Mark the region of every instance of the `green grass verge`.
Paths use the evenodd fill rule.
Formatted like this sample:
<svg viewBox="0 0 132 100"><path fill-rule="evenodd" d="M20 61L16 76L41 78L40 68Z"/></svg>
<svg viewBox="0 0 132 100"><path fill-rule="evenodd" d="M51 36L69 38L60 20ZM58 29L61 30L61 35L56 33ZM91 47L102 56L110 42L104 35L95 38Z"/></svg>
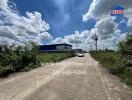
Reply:
<svg viewBox="0 0 132 100"><path fill-rule="evenodd" d="M69 52L63 52L65 53L60 52L62 53L42 53L38 54L37 58L39 62L43 62L46 63L51 62L62 61L63 60L74 56L74 54Z"/></svg>
<svg viewBox="0 0 132 100"><path fill-rule="evenodd" d="M90 52L91 56L95 59L100 62L101 65L109 70L109 72L120 77L122 81L131 86L132 88L132 66L130 67L129 67L126 65L125 64L122 59L121 57L120 59L120 54L116 52L101 51L96 52L94 51L95 52Z"/></svg>
<svg viewBox="0 0 132 100"><path fill-rule="evenodd" d="M60 53L37 53L36 58L36 59L32 61L31 59L30 62L28 60L26 60L23 61L26 63L28 61L28 62L27 64L22 66L21 61L22 60L16 59L20 56L16 57L15 55L15 57L11 55L10 57L9 55L7 54L9 57L4 57L7 56L4 54L0 54L3 55L3 59L1 56L0 69L0 77L7 77L9 74L17 72L28 71L35 68L40 66L41 64L41 63L56 62L61 61L63 60L74 56L74 54L69 52L62 52ZM27 54L27 56L30 56L30 54ZM35 62L37 63L34 63Z"/></svg>

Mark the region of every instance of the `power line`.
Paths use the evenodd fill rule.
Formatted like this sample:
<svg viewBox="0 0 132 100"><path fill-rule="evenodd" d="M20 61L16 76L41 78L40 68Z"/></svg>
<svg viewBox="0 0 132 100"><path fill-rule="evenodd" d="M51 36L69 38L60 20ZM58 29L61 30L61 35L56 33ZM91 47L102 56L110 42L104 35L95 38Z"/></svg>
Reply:
<svg viewBox="0 0 132 100"><path fill-rule="evenodd" d="M104 13L101 18L102 20L102 18L106 18L110 13L110 11L115 2L113 1L115 0L107 0L106 5L103 12L104 12ZM95 47L97 52L98 46L98 37L96 33L95 32L95 38L94 36L95 43ZM104 19L103 21L102 25L104 23ZM92 45L91 46L92 48Z"/></svg>
<svg viewBox="0 0 132 100"><path fill-rule="evenodd" d="M105 18L107 15L108 10L107 12L107 6L109 11L109 8L110 0L107 0L106 5L104 9L104 13L106 13L102 15L102 18Z"/></svg>
<svg viewBox="0 0 132 100"><path fill-rule="evenodd" d="M106 9L106 14L104 11L105 15L105 16L101 18L106 18L110 13L111 9L115 2L115 0L106 0L110 2L107 2Z"/></svg>
<svg viewBox="0 0 132 100"><path fill-rule="evenodd" d="M106 5L104 9L103 10L104 13L101 17L101 19L104 18L104 14L105 16L106 18L107 10L107 6L108 6L110 2L109 1L111 0L107 0L106 3ZM95 48L97 52L98 49L98 37L96 32L94 37L95 43ZM106 15L105 13L106 11ZM104 24L104 21L103 22Z"/></svg>

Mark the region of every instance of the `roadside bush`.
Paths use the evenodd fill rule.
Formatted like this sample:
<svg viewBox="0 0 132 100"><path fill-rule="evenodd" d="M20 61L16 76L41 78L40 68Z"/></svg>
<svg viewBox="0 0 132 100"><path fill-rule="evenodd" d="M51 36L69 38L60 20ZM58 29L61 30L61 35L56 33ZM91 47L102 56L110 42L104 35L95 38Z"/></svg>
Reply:
<svg viewBox="0 0 132 100"><path fill-rule="evenodd" d="M15 47L15 50L14 47L14 45L9 47L10 48L6 48L6 50L4 52L0 53L0 76L6 75L11 73L14 72L23 71L23 69L29 69L34 68L35 65L37 65L37 57L36 59L38 52L38 48L35 43L31 42L26 42L24 46L21 46Z"/></svg>
<svg viewBox="0 0 132 100"><path fill-rule="evenodd" d="M23 71L27 71L31 69L35 68L41 65L42 62L46 63L47 62L55 62L63 60L70 57L73 57L73 53L67 52L51 53L39 53L38 48L38 47L35 43L31 42L27 42L22 46L17 46L17 48L14 44L11 46L8 47L10 48L5 47L5 51L0 53L0 76L6 76L11 73L16 72Z"/></svg>
<svg viewBox="0 0 132 100"><path fill-rule="evenodd" d="M131 86L132 86L132 33L130 36L129 34L126 38L126 40L122 41L118 44L118 51L114 52L113 50L112 52L106 51L91 51L90 53L92 57L93 57L101 63L102 65L103 66L107 68L108 68L111 73L116 75L120 77L122 80L124 82Z"/></svg>
<svg viewBox="0 0 132 100"><path fill-rule="evenodd" d="M9 75L11 73L16 72L13 70L14 69L10 67L12 66L3 66L5 67L0 67L0 77L5 77Z"/></svg>
<svg viewBox="0 0 132 100"><path fill-rule="evenodd" d="M34 68L36 68L36 66L32 63L30 63L30 64L24 67L21 71L28 71Z"/></svg>
<svg viewBox="0 0 132 100"><path fill-rule="evenodd" d="M46 63L49 62L54 62L61 61L68 58L76 56L71 52L59 52L57 53L39 53L37 56L37 62L42 62Z"/></svg>
<svg viewBox="0 0 132 100"><path fill-rule="evenodd" d="M20 57L14 53L13 52L9 54L6 53L2 54L0 54L0 65L3 66L9 66L7 65L15 66L19 66L21 63L21 57Z"/></svg>

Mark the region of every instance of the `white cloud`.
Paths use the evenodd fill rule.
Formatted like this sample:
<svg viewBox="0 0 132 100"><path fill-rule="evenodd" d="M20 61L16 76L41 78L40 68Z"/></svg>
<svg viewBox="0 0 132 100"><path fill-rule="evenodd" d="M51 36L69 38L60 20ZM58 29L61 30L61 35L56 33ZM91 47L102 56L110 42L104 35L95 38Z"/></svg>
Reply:
<svg viewBox="0 0 132 100"><path fill-rule="evenodd" d="M6 37L10 38L14 40L18 40L17 36L15 34L9 26L0 26L0 36L2 37Z"/></svg>
<svg viewBox="0 0 132 100"><path fill-rule="evenodd" d="M0 9L7 10L8 8L8 0L0 0Z"/></svg>
<svg viewBox="0 0 132 100"><path fill-rule="evenodd" d="M83 15L83 21L85 22L92 18L96 20L97 20L97 21L95 26L96 27L91 30L90 34L91 42L94 39L95 33L99 36L99 40L98 42L99 48L115 48L116 44L115 44L116 42L121 40L125 38L126 33L118 37L117 34L118 33L120 33L120 30L118 29L118 25L123 22L128 23L126 24L130 27L132 27L132 0L118 0L114 1L110 0L93 0L93 1L90 6L90 8L89 8L87 13ZM112 6L115 5L119 5L125 8L125 12L124 16L128 18L128 22L124 20L118 23L116 23L114 22L114 18L110 16L110 10L107 9L114 7Z"/></svg>
<svg viewBox="0 0 132 100"><path fill-rule="evenodd" d="M108 38L112 38L110 37L115 36L113 35L117 33L121 31L118 29L118 24L114 22L114 18L110 17L108 17L103 19L102 19L98 21L97 22L95 26L95 27L97 31L97 33L95 34L99 35L100 38L104 40Z"/></svg>
<svg viewBox="0 0 132 100"><path fill-rule="evenodd" d="M95 39L95 35L96 33L99 37L98 44L98 49L107 49L105 48L111 49L115 49L116 43L115 45L115 40L116 38L114 33L118 32L118 29L116 24L111 20L110 21L107 17L107 19L105 19L105 22L109 23L108 24L108 26L104 24L103 25L103 21L98 22L95 26L96 27L91 30L92 31L85 30L81 32L77 31L76 31L72 34L64 37L64 38L59 37L55 39L52 43L67 43L72 44L74 49L82 49L87 51L91 49L95 49L95 42L94 37ZM108 27L110 26L111 29L109 31L109 29L103 32L100 30L103 30ZM102 27L103 26L105 27Z"/></svg>
<svg viewBox="0 0 132 100"><path fill-rule="evenodd" d="M66 43L65 39L61 38L62 37L57 37L56 39L52 41L52 44L61 44Z"/></svg>
<svg viewBox="0 0 132 100"><path fill-rule="evenodd" d="M83 21L85 22L92 18L97 19L101 18L101 16L102 18L104 13L105 15L108 11L109 7L106 6L110 6L106 4L111 2L109 1L111 0L93 0L92 4L91 4L89 9L87 13L83 15Z"/></svg>
<svg viewBox="0 0 132 100"><path fill-rule="evenodd" d="M90 30L92 31L90 32L92 41L94 42L95 33L98 37L98 48L101 49L106 49L106 48L110 49L114 49L116 46L115 41L117 37L117 34L121 32L120 31L118 28L118 24L114 22L114 19L116 18L110 17L106 17L108 18L101 19L98 21L97 22L94 29Z"/></svg>
<svg viewBox="0 0 132 100"><path fill-rule="evenodd" d="M131 27L132 27L132 0L115 0L117 1L113 0L114 1L110 0L93 0L92 4L90 6L90 8L89 8L87 13L83 15L83 21L85 22L92 18L97 19L104 17L104 15L108 15L106 17L110 15L109 10L109 8L112 8L114 4L115 5L119 5L125 8L125 15L128 19L128 26Z"/></svg>
<svg viewBox="0 0 132 100"><path fill-rule="evenodd" d="M90 32L87 30L85 30L81 32L77 31L76 30L73 34L66 36L63 38L59 37L55 39L52 43L67 43L72 44L74 49L79 49L88 50L89 46L88 42L89 40L89 36Z"/></svg>
<svg viewBox="0 0 132 100"><path fill-rule="evenodd" d="M119 36L119 41L125 40L125 39L127 35L126 34L128 33L125 33Z"/></svg>
<svg viewBox="0 0 132 100"><path fill-rule="evenodd" d="M6 38L3 40L7 39L8 42L8 38L12 40L18 41L20 42L24 42L30 40L36 41L36 39L39 39L39 41L37 40L39 42L43 40L49 40L47 39L51 40L52 36L47 32L49 29L50 28L48 23L47 23L43 20L42 19L41 13L37 12L26 12L26 16L21 16L18 11L11 8L10 9L11 4L14 5L13 3L7 4L9 3L8 0L0 0L0 19L1 17L0 22L0 37Z"/></svg>
<svg viewBox="0 0 132 100"><path fill-rule="evenodd" d="M124 35L123 35L119 37L116 35L121 32L120 31L118 28L119 23L117 23L113 20L115 20L115 17L111 17L110 15L106 15L110 13L109 7L110 9L111 7L112 9L113 5L120 5L124 7L125 9L125 16L128 17L128 25L131 26L132 24L132 16L130 12L132 11L131 9L132 1L130 0L118 0L114 1L110 0L93 0L92 4L91 4L89 9L87 13L84 15L83 16L83 20L84 22L87 21L92 18L96 20L97 20L95 27L89 32L90 31L86 31L80 32L76 31L75 33L64 37L65 38L56 38L54 42L55 43L68 43L72 44L74 48L81 48L85 50L87 50L91 48L95 49L95 42L94 38L96 33L99 38L98 43L98 48L101 49L107 49L105 48L111 49L115 49L117 41L119 41L121 37L124 38ZM119 22L122 23L123 21ZM124 22L126 22L125 19Z"/></svg>
<svg viewBox="0 0 132 100"><path fill-rule="evenodd" d="M132 28L132 0L118 0L117 3L118 4L119 4L125 8L125 15L128 19L128 21L127 25Z"/></svg>
<svg viewBox="0 0 132 100"><path fill-rule="evenodd" d="M125 16L128 18L128 22L127 25L132 28L132 7L131 9L127 9L125 12Z"/></svg>
<svg viewBox="0 0 132 100"><path fill-rule="evenodd" d="M40 41L43 40L53 40L53 37L47 32L43 32L45 33L41 33L39 36Z"/></svg>

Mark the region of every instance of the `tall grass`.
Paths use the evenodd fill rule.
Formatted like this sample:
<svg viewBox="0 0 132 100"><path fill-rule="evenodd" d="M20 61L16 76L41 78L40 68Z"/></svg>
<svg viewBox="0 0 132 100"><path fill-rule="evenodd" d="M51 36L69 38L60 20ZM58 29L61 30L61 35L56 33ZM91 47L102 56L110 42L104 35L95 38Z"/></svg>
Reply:
<svg viewBox="0 0 132 100"><path fill-rule="evenodd" d="M59 53L55 52L57 53L39 53L37 56L38 61L41 62L47 63L50 62L62 61L62 60L75 56L72 52L57 52Z"/></svg>
<svg viewBox="0 0 132 100"><path fill-rule="evenodd" d="M116 75L120 77L122 80L124 82L132 87L132 35L128 35L125 41L121 41L118 45L118 51L114 52L116 51L111 52L109 51L92 51L90 52L92 56L93 57L101 63L103 67L108 68L111 73Z"/></svg>

